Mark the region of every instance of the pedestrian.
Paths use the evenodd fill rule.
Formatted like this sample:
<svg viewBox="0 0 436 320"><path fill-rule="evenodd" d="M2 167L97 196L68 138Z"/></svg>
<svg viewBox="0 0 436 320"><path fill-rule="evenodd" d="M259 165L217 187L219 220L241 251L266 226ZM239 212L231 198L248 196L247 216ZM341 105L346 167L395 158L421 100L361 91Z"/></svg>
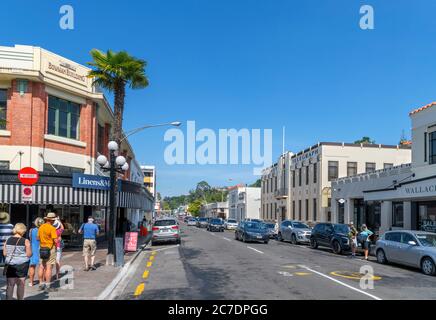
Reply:
<svg viewBox="0 0 436 320"><path fill-rule="evenodd" d="M368 260L369 251L371 242L370 238L373 234L373 232L367 228L368 227L364 224L363 223L360 234L360 238L362 242L362 246L364 251L364 256L365 254L364 260Z"/></svg>
<svg viewBox="0 0 436 320"><path fill-rule="evenodd" d="M88 216L88 222L81 225L79 229L79 233L83 235L83 254L85 266L83 271L96 270L95 261L95 255L97 247L96 239L99 234L99 227L95 224L92 216ZM89 264L89 257L91 257L91 264Z"/></svg>
<svg viewBox="0 0 436 320"><path fill-rule="evenodd" d="M56 218L56 214L52 212L49 212L44 219L45 222L39 227L37 237L40 242L40 263L38 275L40 280L39 290L56 291L58 290L52 286L52 271L53 267L56 263L56 244L58 236L56 230L53 224Z"/></svg>
<svg viewBox="0 0 436 320"><path fill-rule="evenodd" d="M39 265L40 255L39 251L40 247L40 242L37 237L39 228L44 222L45 221L41 218L39 217L35 219L34 223L34 227L30 230L29 234L32 252L32 255L30 259L29 274L29 286L32 287L34 283L34 279L36 271L37 266Z"/></svg>
<svg viewBox="0 0 436 320"><path fill-rule="evenodd" d="M6 264L4 271L7 279L6 300L12 300L15 288L17 285L17 300L24 300L25 282L29 267L29 259L32 254L30 241L24 238L27 229L25 225L21 223L17 223L14 227L12 233L14 234L5 242L3 249Z"/></svg>
<svg viewBox="0 0 436 320"><path fill-rule="evenodd" d="M5 243L10 236L12 236L12 231L14 226L10 223L10 218L8 213L6 212L0 212L0 248L3 248ZM5 258L3 254L3 250L1 250L0 255L0 266L3 266L5 262Z"/></svg>
<svg viewBox="0 0 436 320"><path fill-rule="evenodd" d="M358 232L356 228L355 229L354 224L355 223L351 222L349 224L349 233L348 235L350 243L352 253L350 257L353 258L354 258L356 254L357 244L357 238Z"/></svg>
<svg viewBox="0 0 436 320"><path fill-rule="evenodd" d="M62 234L64 230L64 227L62 223L58 217L52 225L56 228L56 232L58 236L56 243L56 280L59 280L60 271L61 265L61 261L63 246Z"/></svg>

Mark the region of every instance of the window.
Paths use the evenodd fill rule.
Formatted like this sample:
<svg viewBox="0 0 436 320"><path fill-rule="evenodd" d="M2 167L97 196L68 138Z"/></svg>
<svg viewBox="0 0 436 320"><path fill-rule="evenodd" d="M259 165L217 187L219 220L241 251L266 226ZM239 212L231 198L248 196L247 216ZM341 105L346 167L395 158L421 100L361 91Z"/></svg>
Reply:
<svg viewBox="0 0 436 320"><path fill-rule="evenodd" d="M292 216L294 220L296 217L296 213L295 208L296 210L295 205L295 201L292 201Z"/></svg>
<svg viewBox="0 0 436 320"><path fill-rule="evenodd" d="M306 221L310 220L309 219L309 201L307 198L305 201L305 206L306 206L305 210L306 216Z"/></svg>
<svg viewBox="0 0 436 320"><path fill-rule="evenodd" d="M277 180L278 180L276 176L275 178L275 190L276 192L278 188L277 184Z"/></svg>
<svg viewBox="0 0 436 320"><path fill-rule="evenodd" d="M295 171L296 170L292 171L292 187L295 188Z"/></svg>
<svg viewBox="0 0 436 320"><path fill-rule="evenodd" d="M401 242L401 233L399 232L390 232L385 234L385 240L389 241L400 242Z"/></svg>
<svg viewBox="0 0 436 320"><path fill-rule="evenodd" d="M347 162L347 175L348 177L357 175L357 162Z"/></svg>
<svg viewBox="0 0 436 320"><path fill-rule="evenodd" d="M80 111L80 105L76 103L70 102L53 96L49 96L48 121L48 134L51 134L72 139L79 139Z"/></svg>
<svg viewBox="0 0 436 320"><path fill-rule="evenodd" d="M274 218L277 219L277 203L274 203Z"/></svg>
<svg viewBox="0 0 436 320"><path fill-rule="evenodd" d="M10 166L10 162L8 161L0 161L0 170L9 170Z"/></svg>
<svg viewBox="0 0 436 320"><path fill-rule="evenodd" d="M411 235L412 234L402 232L401 235L401 242L404 244L408 244L409 241L413 241L417 243L416 239Z"/></svg>
<svg viewBox="0 0 436 320"><path fill-rule="evenodd" d="M436 131L429 133L429 164L435 164L436 162Z"/></svg>
<svg viewBox="0 0 436 320"><path fill-rule="evenodd" d="M302 184L302 168L299 168L299 186L303 185Z"/></svg>
<svg viewBox="0 0 436 320"><path fill-rule="evenodd" d="M313 183L316 184L317 182L317 163L314 163L313 166Z"/></svg>
<svg viewBox="0 0 436 320"><path fill-rule="evenodd" d="M305 169L306 173L306 185L310 184L309 183L309 167L308 165Z"/></svg>
<svg viewBox="0 0 436 320"><path fill-rule="evenodd" d="M427 162L427 132L424 132L424 162Z"/></svg>
<svg viewBox="0 0 436 320"><path fill-rule="evenodd" d="M328 181L330 181L334 180L338 178L338 165L339 165L338 161L328 161Z"/></svg>
<svg viewBox="0 0 436 320"><path fill-rule="evenodd" d="M99 124L98 123L98 127L97 144L97 151L102 154L104 153L104 127Z"/></svg>
<svg viewBox="0 0 436 320"><path fill-rule="evenodd" d="M391 163L384 163L384 169L392 168L393 166L393 164Z"/></svg>
<svg viewBox="0 0 436 320"><path fill-rule="evenodd" d="M302 202L300 199L298 202L298 212L299 220L303 219L302 218L301 209L302 211Z"/></svg>
<svg viewBox="0 0 436 320"><path fill-rule="evenodd" d="M60 173L64 173L68 174L75 173L84 173L85 170L81 168L71 167L66 166L58 165L57 164L52 166L52 165L48 163L44 163L43 167L43 171L46 172L57 172L53 169L55 168Z"/></svg>
<svg viewBox="0 0 436 320"><path fill-rule="evenodd" d="M368 173L373 173L376 169L376 164L371 162L366 162L365 168L365 172Z"/></svg>
<svg viewBox="0 0 436 320"><path fill-rule="evenodd" d="M7 111L7 90L2 90L4 89L0 90L0 130L4 130L6 129Z"/></svg>
<svg viewBox="0 0 436 320"><path fill-rule="evenodd" d="M393 202L392 205L393 215L392 222L392 226L395 227L400 227L402 228L404 224L403 204L403 202Z"/></svg>
<svg viewBox="0 0 436 320"><path fill-rule="evenodd" d="M315 199L317 198L313 199L313 221L317 221L317 199Z"/></svg>

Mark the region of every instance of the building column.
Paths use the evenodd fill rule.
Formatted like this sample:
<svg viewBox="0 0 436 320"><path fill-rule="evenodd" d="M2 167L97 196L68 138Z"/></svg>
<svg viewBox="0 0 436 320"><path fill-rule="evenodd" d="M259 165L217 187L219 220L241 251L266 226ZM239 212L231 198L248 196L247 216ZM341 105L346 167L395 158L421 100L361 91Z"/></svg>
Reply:
<svg viewBox="0 0 436 320"><path fill-rule="evenodd" d="M380 234L382 234L390 229L392 225L392 202L390 201L382 201L381 204L381 219Z"/></svg>
<svg viewBox="0 0 436 320"><path fill-rule="evenodd" d="M344 208L344 222L345 224L349 224L352 220L355 224L356 222L353 221L354 204L353 199L349 198L347 198L345 199Z"/></svg>
<svg viewBox="0 0 436 320"><path fill-rule="evenodd" d="M404 223L403 227L407 230L411 230L412 228L411 202L409 201L404 201L403 206Z"/></svg>

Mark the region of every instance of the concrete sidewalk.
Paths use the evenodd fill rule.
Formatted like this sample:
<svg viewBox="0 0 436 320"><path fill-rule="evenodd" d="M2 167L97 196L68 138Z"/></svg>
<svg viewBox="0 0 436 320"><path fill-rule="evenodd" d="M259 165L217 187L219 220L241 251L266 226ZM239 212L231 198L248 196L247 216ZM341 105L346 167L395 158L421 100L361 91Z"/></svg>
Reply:
<svg viewBox="0 0 436 320"><path fill-rule="evenodd" d="M53 292L49 292L39 291L37 284L32 287L28 287L28 280L26 281L25 300L96 300L100 295L118 274L122 267L106 266L107 243L100 243L96 254L95 263L98 269L94 271L83 271L84 264L81 249L65 249L63 253L62 266L68 271L61 274L60 279L53 284L57 291ZM125 264L127 264L138 255L151 239L150 235L146 237L139 237L138 242L138 252L130 252L125 254ZM1 299L5 299L6 279L2 276L3 268L0 268L0 295Z"/></svg>

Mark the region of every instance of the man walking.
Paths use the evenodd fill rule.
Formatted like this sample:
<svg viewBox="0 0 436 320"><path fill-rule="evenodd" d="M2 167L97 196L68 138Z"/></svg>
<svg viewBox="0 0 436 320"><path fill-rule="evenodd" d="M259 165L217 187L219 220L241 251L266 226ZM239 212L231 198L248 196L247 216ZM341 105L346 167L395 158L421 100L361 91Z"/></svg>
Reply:
<svg viewBox="0 0 436 320"><path fill-rule="evenodd" d="M55 213L49 212L44 219L45 223L40 226L38 230L37 238L40 242L40 265L39 269L38 276L40 280L39 290L57 291L51 284L52 272L53 267L56 263L56 246L58 235L55 228L53 224L57 217Z"/></svg>
<svg viewBox="0 0 436 320"><path fill-rule="evenodd" d="M95 224L92 216L88 216L88 222L83 224L82 225L79 230L79 234L83 234L84 241L83 242L83 252L84 260L85 264L84 271L96 270L95 263L94 265L95 259L95 255L97 247L96 239L99 234L99 227ZM91 258L91 263L89 266L89 255Z"/></svg>
<svg viewBox="0 0 436 320"><path fill-rule="evenodd" d="M357 244L357 238L358 232L356 228L354 227L354 223L350 221L349 226L350 230L348 235L350 242L352 253L353 254L349 257L352 258L354 258L356 254Z"/></svg>
<svg viewBox="0 0 436 320"><path fill-rule="evenodd" d="M10 222L10 218L8 213L6 212L0 212L0 262L0 266L4 266L5 261L5 257L3 255L3 248L5 243L12 234L12 231L14 227Z"/></svg>

